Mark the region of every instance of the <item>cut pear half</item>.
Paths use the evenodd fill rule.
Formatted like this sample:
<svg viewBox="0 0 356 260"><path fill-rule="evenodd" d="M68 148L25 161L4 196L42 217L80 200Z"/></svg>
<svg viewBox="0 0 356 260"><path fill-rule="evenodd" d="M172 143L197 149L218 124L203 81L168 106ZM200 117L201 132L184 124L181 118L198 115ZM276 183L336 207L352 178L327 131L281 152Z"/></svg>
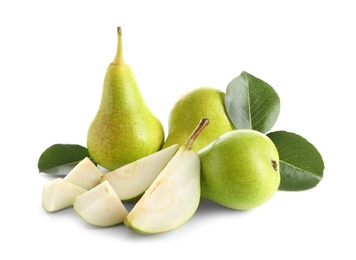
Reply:
<svg viewBox="0 0 356 260"><path fill-rule="evenodd" d="M195 139L204 127L208 124L208 120L204 118L200 123L186 143L180 147L177 152L139 200L131 211L124 220L125 225L131 229L139 233L149 234L167 232L175 229L187 222L193 216L197 209L200 201L200 159L196 152L191 148Z"/></svg>
<svg viewBox="0 0 356 260"><path fill-rule="evenodd" d="M45 210L49 212L53 212L72 206L76 197L88 191L61 178L57 178L47 183L43 186L42 199L42 205Z"/></svg>
<svg viewBox="0 0 356 260"><path fill-rule="evenodd" d="M86 157L77 164L67 175L64 179L70 182L87 190L89 190L95 186L100 183L102 175L104 175L102 173L97 167L90 159Z"/></svg>
<svg viewBox="0 0 356 260"><path fill-rule="evenodd" d="M171 146L150 155L142 158L136 161L126 165L115 170L107 173L102 176L102 182L107 180L114 189L122 201L132 200L138 197L143 194L146 189L150 186L159 174L171 159L178 149L178 144L176 144Z"/></svg>
<svg viewBox="0 0 356 260"><path fill-rule="evenodd" d="M73 207L76 213L81 216L84 220L93 225L101 227L106 227L116 225L123 222L124 219L128 213L125 207L108 181L104 181L95 187L79 196L74 200Z"/></svg>

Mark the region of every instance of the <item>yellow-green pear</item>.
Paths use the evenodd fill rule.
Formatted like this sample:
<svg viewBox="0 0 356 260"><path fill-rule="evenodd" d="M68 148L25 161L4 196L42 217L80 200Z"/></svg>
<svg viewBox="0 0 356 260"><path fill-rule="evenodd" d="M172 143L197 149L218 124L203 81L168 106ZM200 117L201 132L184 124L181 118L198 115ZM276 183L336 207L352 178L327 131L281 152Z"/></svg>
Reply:
<svg viewBox="0 0 356 260"><path fill-rule="evenodd" d="M113 62L108 66L104 81L102 95L100 105L96 115L89 128L87 138L87 146L90 154L95 161L101 166L109 170L113 170L160 150L164 140L164 131L161 123L158 118L154 115L145 102L142 96L133 73L129 65L124 62L122 46L122 32L119 26L117 32L118 38L117 53Z"/></svg>
<svg viewBox="0 0 356 260"><path fill-rule="evenodd" d="M175 144L183 145L195 127L197 122L204 117L209 118L210 123L210 127L204 131L194 143L192 149L198 151L224 133L229 131L235 129L226 112L224 103L225 93L217 89L210 87L200 87L189 92L181 96L178 101L174 105L169 115L168 130L168 136L162 148L165 148Z"/></svg>
<svg viewBox="0 0 356 260"><path fill-rule="evenodd" d="M265 135L260 132L249 129L238 129L224 134L198 152L201 162L201 197L210 200L229 208L241 210L246 210L255 208L263 204L269 200L278 189L280 182L280 175L279 154L273 142Z"/></svg>

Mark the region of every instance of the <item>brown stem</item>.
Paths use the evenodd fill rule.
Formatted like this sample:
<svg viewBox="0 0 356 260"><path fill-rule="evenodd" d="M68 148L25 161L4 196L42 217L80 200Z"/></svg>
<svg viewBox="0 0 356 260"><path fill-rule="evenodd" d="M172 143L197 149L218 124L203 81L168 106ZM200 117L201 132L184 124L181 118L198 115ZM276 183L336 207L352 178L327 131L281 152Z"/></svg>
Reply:
<svg viewBox="0 0 356 260"><path fill-rule="evenodd" d="M202 118L201 120L195 129L192 133L190 137L188 138L187 145L191 148L194 142L203 129L209 124L209 119L207 118Z"/></svg>

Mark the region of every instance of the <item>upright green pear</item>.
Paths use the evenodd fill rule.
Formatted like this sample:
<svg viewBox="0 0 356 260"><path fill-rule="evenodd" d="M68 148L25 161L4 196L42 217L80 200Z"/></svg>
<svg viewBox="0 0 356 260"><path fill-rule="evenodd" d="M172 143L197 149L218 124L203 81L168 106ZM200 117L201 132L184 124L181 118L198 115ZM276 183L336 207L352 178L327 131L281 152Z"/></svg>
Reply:
<svg viewBox="0 0 356 260"><path fill-rule="evenodd" d="M146 104L141 94L130 66L124 62L122 50L122 32L119 26L117 31L118 39L117 52L114 61L108 66L104 81L102 95L100 105L96 115L89 128L87 138L87 146L90 154L97 163L107 169L113 170L157 151L160 149L164 141L164 131L161 123L155 115L151 111Z"/></svg>
<svg viewBox="0 0 356 260"><path fill-rule="evenodd" d="M237 129L224 134L198 152L201 162L201 197L233 209L244 210L252 209L262 205L269 200L278 189L280 182L280 176L279 155L277 149L272 141L265 135L257 131L249 129Z"/></svg>
<svg viewBox="0 0 356 260"><path fill-rule="evenodd" d="M198 121L204 117L209 118L210 123L210 127L203 132L195 142L192 148L193 150L198 151L224 133L229 131L235 129L226 112L224 103L225 93L217 89L210 87L199 87L181 96L179 100L174 105L169 115L168 130L168 136L163 146L165 148L175 144L183 145L194 129Z"/></svg>

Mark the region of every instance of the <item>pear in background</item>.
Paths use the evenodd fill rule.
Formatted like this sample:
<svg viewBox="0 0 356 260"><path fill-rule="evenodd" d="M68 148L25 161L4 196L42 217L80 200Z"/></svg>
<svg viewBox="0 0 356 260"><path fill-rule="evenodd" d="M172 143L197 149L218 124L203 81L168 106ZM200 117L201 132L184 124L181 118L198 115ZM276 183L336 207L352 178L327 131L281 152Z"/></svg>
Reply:
<svg viewBox="0 0 356 260"><path fill-rule="evenodd" d="M245 210L252 209L261 205L268 201L278 189L280 182L280 177L279 154L273 142L265 135L257 131L249 129L241 129L231 131L222 135L203 149L198 152L201 162L201 194L202 198L208 199L226 207L241 210Z"/></svg>
<svg viewBox="0 0 356 260"><path fill-rule="evenodd" d="M101 166L109 170L113 170L157 151L161 148L164 140L164 131L161 123L157 118L150 110L146 104L141 94L130 66L125 63L123 59L122 48L122 34L121 29L119 26L117 31L118 39L117 51L115 59L109 66L106 73L103 86L103 90L100 105L98 111L89 128L87 138L87 147L92 158Z"/></svg>
<svg viewBox="0 0 356 260"><path fill-rule="evenodd" d="M196 211L200 201L200 162L198 154L191 148L195 140L200 133L209 122L205 117L200 122L184 145L183 144L143 195L131 211L126 217L124 221L125 225L136 232L148 234L159 233L170 231L175 229L182 225L192 217Z"/></svg>
<svg viewBox="0 0 356 260"><path fill-rule="evenodd" d="M217 89L209 87L201 87L191 91L180 97L180 98L175 104L170 112L168 126L168 136L163 146L163 148L167 147L173 144L183 145L186 141L199 120L204 117L209 118L210 124L209 128L204 131L194 143L192 149L198 151L224 133L234 129L234 127L226 112L224 103L225 93Z"/></svg>

